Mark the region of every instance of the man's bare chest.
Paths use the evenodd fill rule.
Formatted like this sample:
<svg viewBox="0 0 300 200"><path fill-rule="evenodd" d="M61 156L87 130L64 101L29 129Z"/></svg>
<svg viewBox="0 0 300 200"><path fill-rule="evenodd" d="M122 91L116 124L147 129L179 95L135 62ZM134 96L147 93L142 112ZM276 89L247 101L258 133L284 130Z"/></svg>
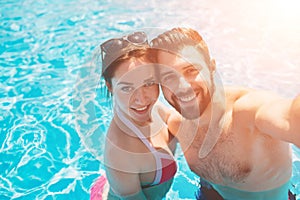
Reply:
<svg viewBox="0 0 300 200"><path fill-rule="evenodd" d="M244 180L250 173L252 169L251 161L251 157L247 152L247 146L239 143L234 137L221 137L216 144L208 154L205 158L199 158L199 150L201 149L201 145L205 145L202 142L199 147L199 143L194 143L191 147L186 153L186 157L189 164L192 170L201 177L213 182L217 183L221 183L225 181L234 182L240 182Z"/></svg>

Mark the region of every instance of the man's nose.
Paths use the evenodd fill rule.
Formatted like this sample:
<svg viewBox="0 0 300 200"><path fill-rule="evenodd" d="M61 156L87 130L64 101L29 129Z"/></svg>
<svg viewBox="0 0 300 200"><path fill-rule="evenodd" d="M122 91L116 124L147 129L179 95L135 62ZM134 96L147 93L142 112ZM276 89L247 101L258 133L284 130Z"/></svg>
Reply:
<svg viewBox="0 0 300 200"><path fill-rule="evenodd" d="M183 90L183 91L191 89L191 84L190 83L186 81L184 77L180 77L179 79L179 83L178 88L179 90Z"/></svg>

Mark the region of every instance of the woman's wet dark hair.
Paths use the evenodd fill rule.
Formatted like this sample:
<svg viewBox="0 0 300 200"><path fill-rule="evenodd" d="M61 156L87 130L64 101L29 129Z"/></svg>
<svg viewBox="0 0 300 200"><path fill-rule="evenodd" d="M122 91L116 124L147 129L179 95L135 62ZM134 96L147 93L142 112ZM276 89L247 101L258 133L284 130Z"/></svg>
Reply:
<svg viewBox="0 0 300 200"><path fill-rule="evenodd" d="M147 62L155 64L156 63L157 63L155 54L154 53L153 49L147 46L145 47L137 48L133 50L130 50L113 61L106 69L102 74L102 76L107 83L111 86L112 84L112 79L114 76L115 72L120 65L120 64L124 62L129 61L132 59L142 59ZM107 87L106 88L106 95L109 100L112 95L111 91L110 93Z"/></svg>

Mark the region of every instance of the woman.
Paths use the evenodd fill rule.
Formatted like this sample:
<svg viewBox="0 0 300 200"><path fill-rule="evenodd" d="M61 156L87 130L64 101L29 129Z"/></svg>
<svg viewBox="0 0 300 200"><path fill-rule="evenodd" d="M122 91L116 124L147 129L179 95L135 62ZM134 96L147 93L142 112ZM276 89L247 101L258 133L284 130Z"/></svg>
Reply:
<svg viewBox="0 0 300 200"><path fill-rule="evenodd" d="M119 38L108 40L101 45L102 65L102 74L105 80L107 88L114 98L114 115L107 133L104 155L106 176L109 183L108 199L162 199L170 188L172 181L177 169L173 156L176 146L176 142L169 132L166 124L169 116L169 111L157 102L159 94L159 87L156 80L155 61L152 56L151 50L149 47L146 34L142 32L136 32L129 35ZM103 195L103 186L105 186L106 178L102 175L92 188L91 199L102 199Z"/></svg>

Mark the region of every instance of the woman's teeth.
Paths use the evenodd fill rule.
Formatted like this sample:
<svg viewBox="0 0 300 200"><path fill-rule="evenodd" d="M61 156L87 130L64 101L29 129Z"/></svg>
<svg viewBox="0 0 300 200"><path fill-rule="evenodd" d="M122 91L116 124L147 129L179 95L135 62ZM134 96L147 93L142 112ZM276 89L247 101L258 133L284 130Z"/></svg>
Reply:
<svg viewBox="0 0 300 200"><path fill-rule="evenodd" d="M135 108L135 110L139 111L143 111L147 109L147 106L139 108Z"/></svg>

